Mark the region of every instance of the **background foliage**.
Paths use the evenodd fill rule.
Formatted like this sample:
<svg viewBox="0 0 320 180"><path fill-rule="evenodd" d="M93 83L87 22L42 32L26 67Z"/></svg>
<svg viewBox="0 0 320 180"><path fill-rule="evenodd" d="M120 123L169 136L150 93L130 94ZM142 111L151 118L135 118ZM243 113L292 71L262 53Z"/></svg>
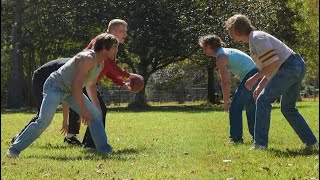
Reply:
<svg viewBox="0 0 320 180"><path fill-rule="evenodd" d="M59 0L52 1L44 0L15 0L11 1L2 1L1 8L1 107L16 108L32 104L31 83L32 74L35 69L46 62L61 57L71 57L84 48L89 41L98 34L105 31L108 23L111 19L118 18L126 20L129 26L129 35L125 45L119 49L118 62L131 71L142 75L147 85L154 87L162 86L161 81L149 81L150 78L158 79L166 76L174 78L166 80L172 82L165 84L174 88L181 82L188 82L189 74L204 72L205 82L208 86L209 94L215 93L217 78L212 60L203 55L197 43L199 36L211 33L219 35L226 43L228 47L233 47L248 52L248 46L242 43L231 42L224 27L224 22L227 18L236 13L246 14L257 28L269 32L285 42L294 50L301 53L308 64L307 83L313 83L313 88L318 88L319 60L318 50L319 2L315 0L291 0L283 1L265 0L238 1L192 0L187 1L181 0L170 1L166 0L128 0L111 0L83 1ZM134 103L138 105L146 103L145 90L137 94ZM179 71L171 71L173 67ZM191 67L185 68L186 64ZM214 99L209 102L215 103Z"/></svg>

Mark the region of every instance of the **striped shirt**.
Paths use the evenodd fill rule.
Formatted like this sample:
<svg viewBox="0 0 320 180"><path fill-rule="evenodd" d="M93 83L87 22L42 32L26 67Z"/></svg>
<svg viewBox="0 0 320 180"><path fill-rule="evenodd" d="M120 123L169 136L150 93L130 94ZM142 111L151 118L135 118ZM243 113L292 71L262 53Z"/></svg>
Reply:
<svg viewBox="0 0 320 180"><path fill-rule="evenodd" d="M276 61L281 61L282 64L293 52L293 50L291 49L278 39L275 37L265 32L261 31L252 31L249 35L249 45L252 56L254 61L255 61L256 65L260 70L272 63ZM279 66L278 68L273 70L271 74L265 77L269 80L275 75L278 70Z"/></svg>

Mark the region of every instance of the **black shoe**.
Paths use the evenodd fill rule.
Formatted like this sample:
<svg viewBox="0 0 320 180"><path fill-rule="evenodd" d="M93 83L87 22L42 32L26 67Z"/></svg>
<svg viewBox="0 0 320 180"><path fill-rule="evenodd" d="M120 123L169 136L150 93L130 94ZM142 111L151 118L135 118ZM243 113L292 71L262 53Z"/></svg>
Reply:
<svg viewBox="0 0 320 180"><path fill-rule="evenodd" d="M64 139L64 143L65 142L71 145L81 146L81 142L78 140L76 136L71 136L73 137L68 138L70 137L65 137Z"/></svg>
<svg viewBox="0 0 320 180"><path fill-rule="evenodd" d="M84 143L82 145L83 148L90 148L95 149L96 148L94 144Z"/></svg>
<svg viewBox="0 0 320 180"><path fill-rule="evenodd" d="M232 145L236 145L243 144L243 142L244 144L243 139L230 139L229 143L227 144Z"/></svg>

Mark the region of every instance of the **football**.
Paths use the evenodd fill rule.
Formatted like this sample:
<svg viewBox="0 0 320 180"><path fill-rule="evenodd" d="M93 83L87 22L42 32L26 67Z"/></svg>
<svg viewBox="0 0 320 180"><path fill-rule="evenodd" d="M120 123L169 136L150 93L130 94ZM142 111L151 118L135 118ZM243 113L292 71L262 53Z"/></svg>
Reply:
<svg viewBox="0 0 320 180"><path fill-rule="evenodd" d="M144 87L144 80L142 76L138 77L140 78L137 77L130 79L130 84L131 90L135 93L137 93L141 91Z"/></svg>

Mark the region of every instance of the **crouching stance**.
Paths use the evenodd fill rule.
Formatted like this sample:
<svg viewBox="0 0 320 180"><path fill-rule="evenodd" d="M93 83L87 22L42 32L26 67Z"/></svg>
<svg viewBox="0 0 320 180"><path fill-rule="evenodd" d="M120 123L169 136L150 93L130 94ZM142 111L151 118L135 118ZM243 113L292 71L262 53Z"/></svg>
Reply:
<svg viewBox="0 0 320 180"><path fill-rule="evenodd" d="M91 86L96 79L103 68L104 60L111 59L116 55L118 48L118 39L114 36L107 33L103 33L98 36L92 50L84 51L79 53L48 77L44 85L43 94L43 100L40 109L39 116L34 122L30 123L20 135L16 139L7 152L6 156L11 157L16 157L43 133L50 124L56 111L56 109L61 102L65 102L69 107L82 116L84 123L88 124L96 149L100 154L111 153L112 149L108 142L107 137L102 120L102 114L100 108L96 107L83 93L82 89L87 86ZM91 99L97 100L96 93L87 93L96 97L88 97ZM96 90L90 87L86 90L96 92Z"/></svg>

